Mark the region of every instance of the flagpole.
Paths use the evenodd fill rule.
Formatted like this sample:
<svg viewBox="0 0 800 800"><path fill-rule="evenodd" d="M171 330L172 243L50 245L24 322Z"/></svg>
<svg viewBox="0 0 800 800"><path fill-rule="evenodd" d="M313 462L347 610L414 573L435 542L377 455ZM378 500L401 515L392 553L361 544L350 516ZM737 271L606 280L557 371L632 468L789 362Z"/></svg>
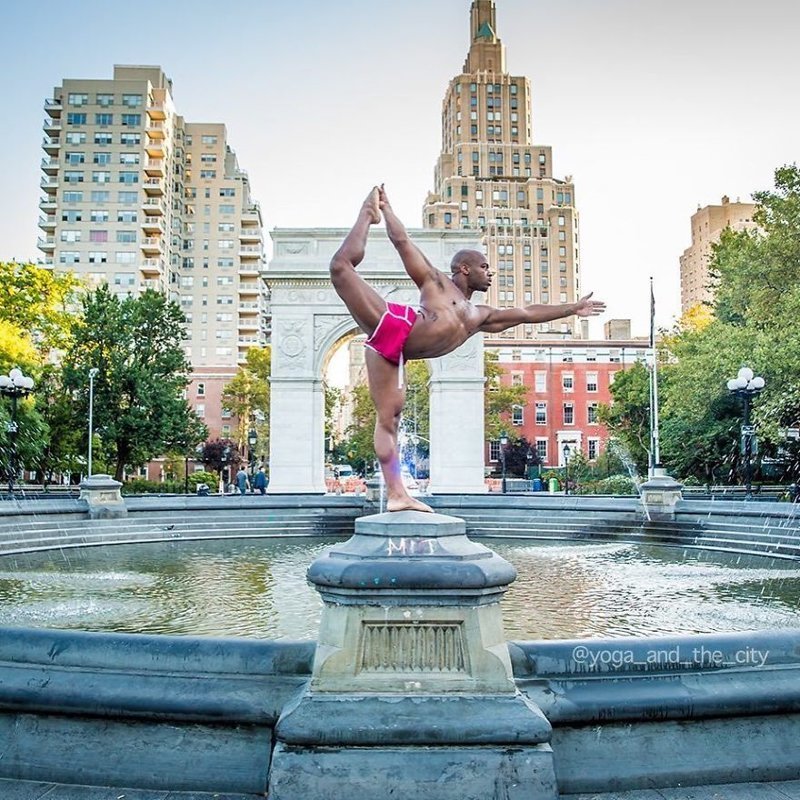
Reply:
<svg viewBox="0 0 800 800"><path fill-rule="evenodd" d="M660 466L659 419L658 396L657 361L655 330L655 301L652 275L650 279L651 300L650 345L652 355L651 384L650 388L651 402L651 457L652 462L651 471L651 478L654 473L654 469Z"/></svg>

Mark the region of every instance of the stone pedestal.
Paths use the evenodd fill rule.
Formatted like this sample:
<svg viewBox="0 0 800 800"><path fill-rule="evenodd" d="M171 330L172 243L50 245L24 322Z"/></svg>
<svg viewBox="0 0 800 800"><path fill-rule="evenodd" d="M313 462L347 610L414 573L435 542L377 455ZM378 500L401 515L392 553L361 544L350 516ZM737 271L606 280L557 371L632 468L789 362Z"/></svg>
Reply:
<svg viewBox="0 0 800 800"><path fill-rule="evenodd" d="M682 497L681 491L682 485L666 473L665 469L656 466L648 480L640 485L640 495L646 516L650 520L673 520L675 516L675 506Z"/></svg>
<svg viewBox="0 0 800 800"><path fill-rule="evenodd" d="M516 575L513 567L492 551L466 538L464 521L450 516L409 511L375 515L357 520L354 537L329 549L310 566L307 579L320 591L324 606L311 680L294 705L285 708L278 722L269 785L270 800L301 797L311 800L348 795L360 789L367 796L423 797L432 800L496 797L554 800L557 795L550 742L551 726L538 708L516 691L500 613L499 600Z"/></svg>
<svg viewBox="0 0 800 800"><path fill-rule="evenodd" d="M127 508L121 495L121 489L122 483L105 474L95 474L83 480L80 485L80 494L79 499L86 500L89 508L89 515L92 519L115 518L127 515Z"/></svg>

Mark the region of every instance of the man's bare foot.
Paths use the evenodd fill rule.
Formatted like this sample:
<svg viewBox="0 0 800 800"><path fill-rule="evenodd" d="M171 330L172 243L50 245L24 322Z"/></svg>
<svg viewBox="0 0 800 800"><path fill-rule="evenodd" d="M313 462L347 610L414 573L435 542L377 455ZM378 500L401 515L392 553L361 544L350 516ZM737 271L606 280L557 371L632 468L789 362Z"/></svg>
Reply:
<svg viewBox="0 0 800 800"><path fill-rule="evenodd" d="M406 495L387 499L387 511L392 512L407 510L414 510L423 512L434 513L432 508L424 503L409 496Z"/></svg>
<svg viewBox="0 0 800 800"><path fill-rule="evenodd" d="M371 224L376 224L381 221L381 217L379 203L379 190L377 186L375 186L367 197L362 207L362 211L365 211L368 215Z"/></svg>

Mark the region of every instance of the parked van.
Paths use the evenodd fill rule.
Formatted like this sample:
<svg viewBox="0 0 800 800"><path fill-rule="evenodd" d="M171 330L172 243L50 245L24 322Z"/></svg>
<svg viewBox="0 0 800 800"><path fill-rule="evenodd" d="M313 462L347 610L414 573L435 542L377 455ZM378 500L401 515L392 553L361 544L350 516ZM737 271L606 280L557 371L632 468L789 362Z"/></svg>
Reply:
<svg viewBox="0 0 800 800"><path fill-rule="evenodd" d="M348 478L354 476L354 471L351 465L347 464L339 464L333 466L334 476L340 480Z"/></svg>

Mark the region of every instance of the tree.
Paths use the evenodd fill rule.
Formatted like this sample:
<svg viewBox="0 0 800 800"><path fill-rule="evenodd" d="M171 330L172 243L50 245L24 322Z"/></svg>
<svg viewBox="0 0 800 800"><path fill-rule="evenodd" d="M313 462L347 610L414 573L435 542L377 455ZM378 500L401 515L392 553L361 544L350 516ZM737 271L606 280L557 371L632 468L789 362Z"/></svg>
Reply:
<svg viewBox="0 0 800 800"><path fill-rule="evenodd" d="M240 366L236 374L223 390L222 399L225 406L237 419L236 441L240 450L244 451L251 427L255 430L258 440L258 452L266 455L269 451L270 392L269 379L271 372L271 347L249 347L244 364Z"/></svg>
<svg viewBox="0 0 800 800"><path fill-rule="evenodd" d="M88 416L88 373L91 368L99 369L95 379L94 414L95 429L109 450L114 466L114 476L121 481L126 467L137 467L171 449L184 449L190 443L199 443L206 435L206 428L196 417L183 395L188 382L189 365L180 346L184 336L185 317L179 307L161 294L148 290L138 297L117 298L105 285L82 298L83 316L75 326L72 340L63 360L65 386L74 393L76 418L83 422Z"/></svg>
<svg viewBox="0 0 800 800"><path fill-rule="evenodd" d="M206 441L202 448L200 459L204 465L221 474L225 468L230 468L237 467L243 460L241 452L237 444L234 440L228 438L222 439L218 439Z"/></svg>
<svg viewBox="0 0 800 800"><path fill-rule="evenodd" d="M13 262L0 262L0 372L5 373L16 366L35 379L35 393L17 404L18 437L16 443L18 462L30 469L42 469L47 463L55 463L58 469L75 454L74 422L62 427L57 423L63 413L55 419L50 412L57 403L62 413L66 410L56 368L48 363L48 357L54 349L64 347L69 339L72 319L68 309L77 285L76 279L70 275L58 274L37 265ZM10 441L7 434L11 411L9 403L0 403L0 448L4 465L10 463ZM63 458L52 458L55 451L63 454Z"/></svg>
<svg viewBox="0 0 800 800"><path fill-rule="evenodd" d="M502 383L501 378L504 374L504 370L499 366L499 355L495 351L484 350L484 372L485 378L484 401L484 415L485 435L488 440L498 440L502 431L506 431L511 439L517 438L510 429L508 417L512 412L514 405L524 405L527 398L528 389L523 385L516 386Z"/></svg>
<svg viewBox="0 0 800 800"><path fill-rule="evenodd" d="M649 383L650 379L648 368L640 361L629 368L616 373L610 391L614 401L609 405L599 405L598 418L625 447L640 473L647 470L649 457L650 421Z"/></svg>

